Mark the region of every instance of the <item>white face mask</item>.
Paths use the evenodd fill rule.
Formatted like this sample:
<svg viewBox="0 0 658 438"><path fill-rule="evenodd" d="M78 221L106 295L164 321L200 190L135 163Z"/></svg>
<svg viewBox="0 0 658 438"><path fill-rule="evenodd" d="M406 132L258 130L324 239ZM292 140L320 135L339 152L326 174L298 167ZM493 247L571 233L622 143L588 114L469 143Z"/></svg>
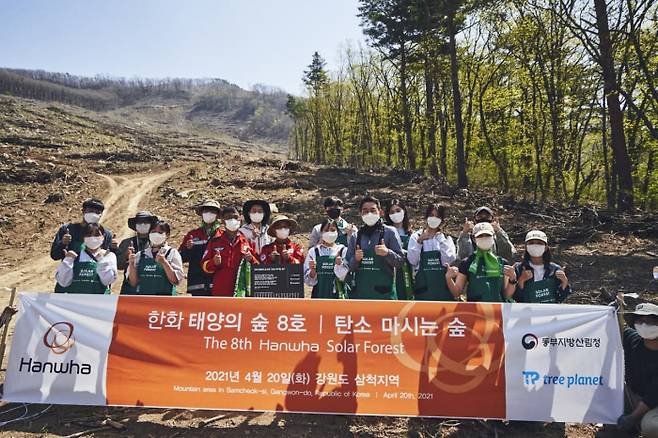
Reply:
<svg viewBox="0 0 658 438"><path fill-rule="evenodd" d="M400 211L396 213L394 213L389 215L389 217L393 223L398 224L403 222L405 213L404 211Z"/></svg>
<svg viewBox="0 0 658 438"><path fill-rule="evenodd" d="M322 235L322 239L327 243L332 244L336 241L338 236L338 232L337 231L334 231L330 232L324 232Z"/></svg>
<svg viewBox="0 0 658 438"><path fill-rule="evenodd" d="M479 249L483 251L487 251L491 249L493 246L494 242L494 238L491 236L485 236L487 237L482 237L476 238L476 244Z"/></svg>
<svg viewBox="0 0 658 438"><path fill-rule="evenodd" d="M104 237L102 236L93 236L89 237L84 237L84 242L85 246L91 250L95 250L99 248L102 244L104 241Z"/></svg>
<svg viewBox="0 0 658 438"><path fill-rule="evenodd" d="M163 244L166 240L167 237L165 233L161 233L153 232L149 234L149 238L150 242L153 246L159 246Z"/></svg>
<svg viewBox="0 0 658 438"><path fill-rule="evenodd" d="M240 226L240 221L237 219L229 219L225 221L225 223L226 229L233 232L233 231L237 231Z"/></svg>
<svg viewBox="0 0 658 438"><path fill-rule="evenodd" d="M656 280L658 280L658 272L653 272L653 278Z"/></svg>
<svg viewBox="0 0 658 438"><path fill-rule="evenodd" d="M275 231L277 238L282 239L287 239L290 233L290 229L288 228L280 228Z"/></svg>
<svg viewBox="0 0 658 438"><path fill-rule="evenodd" d="M135 227L137 233L142 235L147 234L149 233L151 226L151 224L145 223L137 223Z"/></svg>
<svg viewBox="0 0 658 438"><path fill-rule="evenodd" d="M442 221L442 219L437 217L431 216L430 215L427 219L427 223L428 225L431 229L435 229L439 227L441 225Z"/></svg>
<svg viewBox="0 0 658 438"><path fill-rule="evenodd" d="M362 216L362 219L365 224L369 226L373 226L374 225L379 221L380 217L380 216L376 214L371 212L366 214Z"/></svg>
<svg viewBox="0 0 658 438"><path fill-rule="evenodd" d="M217 218L217 214L212 212L203 212L202 215L203 222L207 224L211 224L215 222Z"/></svg>
<svg viewBox="0 0 658 438"><path fill-rule="evenodd" d="M635 323L635 329L642 338L649 340L654 340L658 339L658 326L654 325L650 325L645 323Z"/></svg>
<svg viewBox="0 0 658 438"><path fill-rule="evenodd" d="M531 257L540 257L544 254L546 249L545 245L529 244L531 245L527 245L526 249Z"/></svg>
<svg viewBox="0 0 658 438"><path fill-rule="evenodd" d="M95 224L99 222L101 215L102 214L87 212L89 213L84 213L83 217L85 222L89 224Z"/></svg>
<svg viewBox="0 0 658 438"><path fill-rule="evenodd" d="M252 223L260 224L263 221L264 217L264 213L250 213L249 216Z"/></svg>

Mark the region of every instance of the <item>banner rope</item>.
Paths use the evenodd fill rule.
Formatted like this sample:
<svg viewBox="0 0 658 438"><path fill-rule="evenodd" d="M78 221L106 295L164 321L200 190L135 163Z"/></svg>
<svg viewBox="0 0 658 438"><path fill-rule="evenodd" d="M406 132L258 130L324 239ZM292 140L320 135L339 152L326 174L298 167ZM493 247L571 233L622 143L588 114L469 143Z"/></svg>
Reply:
<svg viewBox="0 0 658 438"><path fill-rule="evenodd" d="M0 421L0 427L3 427L14 422L30 420L35 419L42 415L50 409L53 405L51 404L41 411L32 415L28 415L29 411L27 402L22 404L23 405L5 411L0 413L0 415L22 408L26 411L20 416L16 418L4 421Z"/></svg>

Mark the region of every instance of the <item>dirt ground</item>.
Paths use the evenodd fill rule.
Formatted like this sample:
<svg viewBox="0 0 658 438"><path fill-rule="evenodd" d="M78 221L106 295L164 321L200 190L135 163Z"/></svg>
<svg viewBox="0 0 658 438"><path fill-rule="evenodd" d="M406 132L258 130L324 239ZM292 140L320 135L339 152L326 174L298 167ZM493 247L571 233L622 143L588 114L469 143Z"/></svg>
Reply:
<svg viewBox="0 0 658 438"><path fill-rule="evenodd" d="M0 114L0 211L0 288L18 287L22 291L50 291L53 287L56 264L49 256L51 238L62 223L79 220L82 200L92 195L102 198L107 206L102 221L120 239L130 235L126 220L140 209L149 209L172 224L171 244L177 246L185 233L200 224L191 207L206 198L215 198L223 205L240 206L246 199L263 198L276 204L279 211L298 219L302 230L294 239L305 246L311 227L323 218L322 198L331 194L345 199L347 220L357 221L356 203L367 191L382 199L400 198L408 207L415 228L420 227L424 207L429 201L448 205L447 233L456 238L464 219L477 205L488 204L498 212L501 224L520 249L526 231L533 228L547 229L557 263L565 264L575 292L568 302L607 304L616 291L637 292L645 299L654 300L651 268L658 263L656 217L642 215L617 217L595 207L566 207L513 196L499 196L489 191L459 191L434 179L402 172L341 169L286 161L284 154L262 149L247 152L225 141L164 132L144 132L60 107L53 109L20 100L13 101ZM65 436L91 430L86 436L167 437L190 436L277 436L466 437L495 436L524 437L593 437L599 428L593 425L551 425L429 419L254 413L154 409L53 406L33 420L15 422L0 428L0 437ZM19 405L0 405L0 423L18 417L25 409ZM107 417L124 424L125 430L96 430ZM28 406L29 415L38 413L48 406ZM8 300L8 291L0 291L0 300Z"/></svg>

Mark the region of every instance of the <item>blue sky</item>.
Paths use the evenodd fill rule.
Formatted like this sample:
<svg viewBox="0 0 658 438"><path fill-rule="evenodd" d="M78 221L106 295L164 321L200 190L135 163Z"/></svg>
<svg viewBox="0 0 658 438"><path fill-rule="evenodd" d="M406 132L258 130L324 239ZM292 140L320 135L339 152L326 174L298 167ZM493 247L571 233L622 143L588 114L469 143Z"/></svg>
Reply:
<svg viewBox="0 0 658 438"><path fill-rule="evenodd" d="M364 41L357 16L358 0L72 0L0 0L0 67L39 69L82 75L108 74L112 76L161 78L168 77L219 77L244 87L259 83L277 86L296 94L301 94L301 75L316 49L327 59L330 68L338 62L339 48L349 42Z"/></svg>

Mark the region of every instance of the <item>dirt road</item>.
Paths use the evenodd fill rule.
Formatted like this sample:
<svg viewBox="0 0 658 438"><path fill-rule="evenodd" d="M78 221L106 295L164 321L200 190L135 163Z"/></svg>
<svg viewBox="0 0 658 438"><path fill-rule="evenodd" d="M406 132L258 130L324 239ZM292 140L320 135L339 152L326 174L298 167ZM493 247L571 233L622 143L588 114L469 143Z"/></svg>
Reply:
<svg viewBox="0 0 658 438"><path fill-rule="evenodd" d="M131 232L127 225L127 218L133 215L141 208L148 208L147 200L152 191L179 171L179 169L159 173L118 176L98 175L107 181L107 190L103 198L105 205L105 212L100 222L114 232L118 239L129 236ZM50 291L53 286L56 264L47 253L32 259L29 264L24 262L5 268L0 273L0 287L18 287L22 291ZM47 234L52 237L56 231L56 227Z"/></svg>

